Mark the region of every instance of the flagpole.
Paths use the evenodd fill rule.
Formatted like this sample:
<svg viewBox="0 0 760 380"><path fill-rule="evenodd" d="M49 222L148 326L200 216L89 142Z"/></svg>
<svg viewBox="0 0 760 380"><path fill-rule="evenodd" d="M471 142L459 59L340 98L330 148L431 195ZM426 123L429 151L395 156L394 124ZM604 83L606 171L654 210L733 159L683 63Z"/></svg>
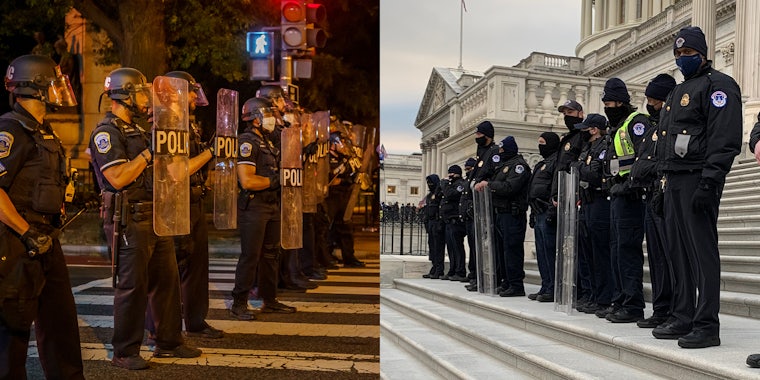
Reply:
<svg viewBox="0 0 760 380"><path fill-rule="evenodd" d="M459 64L458 69L461 70L463 69L462 61L462 57L463 35L463 15L465 4L464 5L464 0L461 0L460 13L460 39Z"/></svg>

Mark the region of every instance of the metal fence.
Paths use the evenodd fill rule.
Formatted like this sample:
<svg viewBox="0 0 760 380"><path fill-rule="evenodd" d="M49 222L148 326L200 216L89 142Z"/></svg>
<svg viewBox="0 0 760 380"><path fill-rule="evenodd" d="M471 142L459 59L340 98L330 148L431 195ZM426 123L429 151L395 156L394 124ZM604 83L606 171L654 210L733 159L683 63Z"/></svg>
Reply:
<svg viewBox="0 0 760 380"><path fill-rule="evenodd" d="M421 211L412 206L383 205L381 210L380 225L380 254L421 255L428 255L427 238Z"/></svg>

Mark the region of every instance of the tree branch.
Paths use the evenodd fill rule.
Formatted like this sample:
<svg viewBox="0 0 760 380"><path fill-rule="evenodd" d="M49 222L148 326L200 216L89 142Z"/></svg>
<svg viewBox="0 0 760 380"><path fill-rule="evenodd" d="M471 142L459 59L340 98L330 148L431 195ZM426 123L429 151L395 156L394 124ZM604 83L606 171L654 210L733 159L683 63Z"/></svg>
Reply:
<svg viewBox="0 0 760 380"><path fill-rule="evenodd" d="M79 11L85 18L104 30L112 41L115 46L123 46L124 36L120 22L111 1L75 0L73 0L73 7Z"/></svg>

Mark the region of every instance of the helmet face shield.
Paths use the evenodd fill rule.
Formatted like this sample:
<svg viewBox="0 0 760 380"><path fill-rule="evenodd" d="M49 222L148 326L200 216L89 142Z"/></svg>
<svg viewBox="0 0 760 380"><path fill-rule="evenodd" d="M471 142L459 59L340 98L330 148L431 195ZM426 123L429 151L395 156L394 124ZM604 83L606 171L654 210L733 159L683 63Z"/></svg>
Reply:
<svg viewBox="0 0 760 380"><path fill-rule="evenodd" d="M77 101L67 75L59 75L51 80L47 89L46 102L55 106L68 107L77 106Z"/></svg>
<svg viewBox="0 0 760 380"><path fill-rule="evenodd" d="M153 93L152 88L152 84L148 83L144 84L138 84L130 87L130 97L134 106L138 109L139 112L147 114L152 107Z"/></svg>
<svg viewBox="0 0 760 380"><path fill-rule="evenodd" d="M202 86L198 83L190 83L189 90L197 95L195 102L196 107L197 106L208 106L209 103L202 88Z"/></svg>

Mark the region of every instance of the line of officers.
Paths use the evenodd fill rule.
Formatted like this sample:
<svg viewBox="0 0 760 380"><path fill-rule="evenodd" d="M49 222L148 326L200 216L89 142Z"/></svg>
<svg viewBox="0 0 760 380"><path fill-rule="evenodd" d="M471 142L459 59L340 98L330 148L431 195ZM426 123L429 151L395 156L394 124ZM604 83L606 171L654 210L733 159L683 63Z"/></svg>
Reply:
<svg viewBox="0 0 760 380"><path fill-rule="evenodd" d="M152 85L138 69L118 68L105 77L103 96L110 100L110 109L90 134L88 151L103 198L101 217L114 262L114 294L113 365L131 370L148 369L148 363L139 353L146 332L154 357L194 358L203 353L185 342L184 337L223 338L224 332L206 323L209 306L209 269L208 238L202 200L206 194L207 164L214 155L214 145L201 141L202 130L192 114L196 107L209 104L201 87L187 71L172 71L165 76L187 80L189 85L188 102L191 126L189 148L191 234L184 236L157 236L153 228L153 152L150 145ZM23 379L32 322L35 326L38 353L46 378L84 379L76 308L64 257L58 238L65 224L64 193L69 180L64 147L44 116L61 108L78 104L67 78L48 56L28 55L13 59L5 74L5 87L11 93L12 111L0 116L0 379ZM261 313L294 313L296 309L277 300L278 281L283 288L299 291L318 286L308 279L325 279L325 269L336 264L327 245L329 225L342 252L343 265L357 267L365 265L354 256L351 221L343 220L357 171L356 158L349 148L347 128L335 128L329 139L329 149L308 148L303 153L306 160L322 151L330 166L329 187L316 214L304 218L304 250L282 250L280 244L280 131L288 127L283 90L277 86L261 86L257 97L245 101L239 126L237 171L239 188L238 225L241 236L241 254L237 264L230 316L242 320L256 319L248 304L249 296L262 299Z"/></svg>
<svg viewBox="0 0 760 380"><path fill-rule="evenodd" d="M673 43L674 58L685 79L680 85L668 74L657 75L646 86L646 113L633 106L625 83L617 77L606 81L603 94L604 114L584 114L581 104L571 99L558 107L569 130L560 137L551 132L542 133L537 142L542 159L531 171L510 135L495 145L493 125L485 120L476 129L477 157L466 161L464 179L459 165L451 166L444 180L434 174L427 176L428 193L424 201L431 269L424 277L469 282L468 291L477 290L472 192L491 191L499 295L505 297L524 296L524 240L527 223L534 229L537 261L541 278L540 291L527 297L542 302L554 302L554 287L559 173L577 171L580 183L575 197L578 208L577 310L617 323L635 323L642 328L651 328L654 338L677 340L681 348L701 348L719 345L720 265L717 230L718 208L727 173L740 150L742 131L742 108L740 90L734 79L712 68L703 31L698 27L682 27ZM652 314L645 319L643 285L643 240L645 236L652 286ZM469 243L469 266L465 269L464 236ZM449 252L450 270L444 274L444 248ZM759 354L753 362L760 366Z"/></svg>

